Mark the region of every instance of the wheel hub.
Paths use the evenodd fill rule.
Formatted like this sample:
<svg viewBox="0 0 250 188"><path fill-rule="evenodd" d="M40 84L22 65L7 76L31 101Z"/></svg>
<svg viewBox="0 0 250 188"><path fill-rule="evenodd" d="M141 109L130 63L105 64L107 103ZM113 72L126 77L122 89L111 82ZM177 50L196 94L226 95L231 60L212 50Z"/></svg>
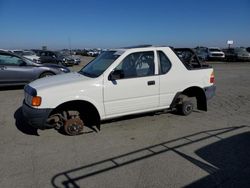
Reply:
<svg viewBox="0 0 250 188"><path fill-rule="evenodd" d="M77 118L73 118L66 120L64 124L64 128L65 132L69 135L77 135L83 133L83 129L84 125L83 121L78 117Z"/></svg>
<svg viewBox="0 0 250 188"><path fill-rule="evenodd" d="M186 111L188 111L188 112L192 110L192 105L187 105L186 107Z"/></svg>

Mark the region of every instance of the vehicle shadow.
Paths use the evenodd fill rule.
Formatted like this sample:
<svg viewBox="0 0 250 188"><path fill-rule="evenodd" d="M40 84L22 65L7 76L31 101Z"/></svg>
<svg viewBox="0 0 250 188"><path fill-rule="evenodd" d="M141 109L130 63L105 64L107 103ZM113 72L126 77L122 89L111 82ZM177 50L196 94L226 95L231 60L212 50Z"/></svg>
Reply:
<svg viewBox="0 0 250 188"><path fill-rule="evenodd" d="M38 131L37 129L30 126L26 123L23 117L22 111L21 107L17 109L14 114L14 117L16 121L15 120L15 124L18 130L25 134L30 135L39 136Z"/></svg>
<svg viewBox="0 0 250 188"><path fill-rule="evenodd" d="M136 119L148 116L153 116L157 115L164 114L164 112L146 112L148 113L135 114L123 116L119 117L106 120L104 120L101 122L101 126L107 124L115 122L118 122L123 121Z"/></svg>
<svg viewBox="0 0 250 188"><path fill-rule="evenodd" d="M128 115L119 117L106 120L104 120L101 122L101 126L106 124L116 122L130 120L136 119L148 116L156 116L166 114L170 114L175 115L182 116L184 115L180 115L180 113L175 110L164 110L160 111L156 111L143 113L137 114ZM193 110L193 113L202 113L202 111L197 110Z"/></svg>
<svg viewBox="0 0 250 188"><path fill-rule="evenodd" d="M98 132L97 128L96 128L93 126L86 126L85 124L84 129L84 131L80 134L76 135L79 136L85 134L97 133ZM59 129L58 128L57 132L65 136L71 136L69 135L64 131L63 127Z"/></svg>
<svg viewBox="0 0 250 188"><path fill-rule="evenodd" d="M185 187L232 187L230 183L233 183L234 187L248 187L250 181L249 177L250 173L250 159L249 161L250 152L249 148L250 144L250 132L244 132L240 134L233 133L239 130L250 126L241 126L229 127L220 129L204 131L178 138L147 147L121 155L76 168L59 173L52 177L51 182L52 186L56 188L59 187L70 187L79 188L79 181L82 181L86 178L112 170L139 161L167 152L173 152L209 174L208 176ZM194 152L208 162L206 163L184 153L179 150L180 148L204 141L211 138L215 138L220 141L207 145ZM223 134L234 134L230 137L223 138Z"/></svg>
<svg viewBox="0 0 250 188"><path fill-rule="evenodd" d="M250 132L246 132L239 134L235 135L204 147L196 151L194 153L218 169L212 171L208 168L201 166L202 169L209 173L209 175L185 187L189 188L198 187L206 188L215 187L229 188L227 187L249 187L250 183L250 159L249 161L250 153Z"/></svg>

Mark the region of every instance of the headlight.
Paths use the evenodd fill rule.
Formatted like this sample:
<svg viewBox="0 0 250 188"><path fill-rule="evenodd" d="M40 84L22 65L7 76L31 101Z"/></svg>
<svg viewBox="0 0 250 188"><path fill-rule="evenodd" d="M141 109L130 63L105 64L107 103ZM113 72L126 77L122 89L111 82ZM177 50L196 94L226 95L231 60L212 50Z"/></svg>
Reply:
<svg viewBox="0 0 250 188"><path fill-rule="evenodd" d="M66 68L60 68L60 71L66 73L70 72L70 70Z"/></svg>

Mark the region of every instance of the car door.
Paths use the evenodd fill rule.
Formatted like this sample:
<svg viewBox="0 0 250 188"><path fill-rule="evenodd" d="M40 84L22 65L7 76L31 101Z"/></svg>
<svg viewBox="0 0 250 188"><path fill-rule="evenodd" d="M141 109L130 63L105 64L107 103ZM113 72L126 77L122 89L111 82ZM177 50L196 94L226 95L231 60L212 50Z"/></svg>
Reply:
<svg viewBox="0 0 250 188"><path fill-rule="evenodd" d="M105 79L104 96L104 103L106 116L109 117L120 115L129 114L137 112L147 111L151 109L157 108L159 105L159 76L157 76L157 68L155 52L153 51L149 51L143 52L132 53L125 57L121 63L110 73L109 79ZM112 78L112 75L118 74L116 73L120 73L117 79Z"/></svg>
<svg viewBox="0 0 250 188"><path fill-rule="evenodd" d="M9 84L21 84L29 82L34 79L35 76L34 71L34 67L31 65L27 64L24 60L19 57L15 56L11 54L0 54L0 84L4 84L8 85Z"/></svg>

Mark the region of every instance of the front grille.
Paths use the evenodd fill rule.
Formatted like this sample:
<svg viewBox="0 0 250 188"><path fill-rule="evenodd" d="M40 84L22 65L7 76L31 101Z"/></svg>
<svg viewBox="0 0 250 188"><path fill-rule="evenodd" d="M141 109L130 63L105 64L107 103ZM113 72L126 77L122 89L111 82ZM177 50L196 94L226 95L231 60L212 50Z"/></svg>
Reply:
<svg viewBox="0 0 250 188"><path fill-rule="evenodd" d="M210 54L214 57L223 57L223 54Z"/></svg>

